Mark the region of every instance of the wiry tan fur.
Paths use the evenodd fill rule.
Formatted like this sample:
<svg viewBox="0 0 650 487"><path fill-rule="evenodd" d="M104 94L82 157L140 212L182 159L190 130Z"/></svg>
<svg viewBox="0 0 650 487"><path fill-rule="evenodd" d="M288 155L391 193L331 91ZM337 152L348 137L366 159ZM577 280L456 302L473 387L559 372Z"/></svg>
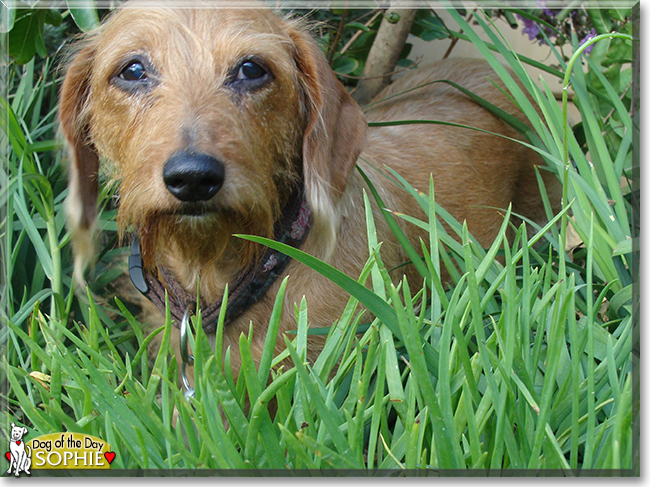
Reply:
<svg viewBox="0 0 650 487"><path fill-rule="evenodd" d="M97 178L100 156L119 185L119 231L138 231L147 267L166 266L189 292L195 292L198 281L206 302L219 300L226 285L259 254L257 245L235 238L231 234L254 234L269 237L290 189L303 179L315 222L301 249L356 278L368 257L363 195L364 181L354 168L358 162L379 191L389 209L424 218L411 197L368 166L394 168L416 188L426 192L433 173L437 201L468 227L482 245L489 246L502 222L502 211L512 201L514 209L537 221L545 219L533 169L543 161L522 145L477 131L434 125L414 125L367 129L366 121L422 119L452 121L517 138L514 130L450 86L438 82L370 107L365 115L336 78L312 38L292 22L280 18L267 10L122 8L98 32L84 40L69 67L61 94L61 127L70 147L71 170L70 195L67 205L79 270L92 259L92 233L96 216ZM216 212L200 217L178 215L180 204L166 188L162 178L162 167L172 154L189 147L223 161L226 176L223 186L210 202ZM279 334L295 328L294 305L307 297L310 326L330 326L340 315L350 296L322 276L293 260L284 272L290 276ZM377 101L435 79L451 79L516 116L522 116L493 83L502 84L485 62L454 60L416 71L394 83L377 97ZM225 329L224 346L232 348L233 368L238 369L238 338L253 323L253 355L259 358L280 278L264 297ZM134 53L147 56L160 75L159 84L147 95L126 93L110 83L121 67ZM225 84L226 74L244 57L253 54L266 61L275 80L258 92L236 95ZM405 274L414 285L421 281L407 259L378 210L374 209L384 263L398 281ZM416 226L399 222L417 249L425 235ZM549 176L546 182L553 196L557 194L557 181ZM310 348L310 359L319 352L317 343ZM280 337L276 351L285 347Z"/></svg>

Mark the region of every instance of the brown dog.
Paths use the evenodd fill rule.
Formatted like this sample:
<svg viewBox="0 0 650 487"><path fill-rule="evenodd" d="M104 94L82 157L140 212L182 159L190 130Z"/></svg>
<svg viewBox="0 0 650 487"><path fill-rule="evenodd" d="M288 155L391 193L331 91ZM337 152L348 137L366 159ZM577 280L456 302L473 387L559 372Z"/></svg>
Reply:
<svg viewBox="0 0 650 487"><path fill-rule="evenodd" d="M71 151L71 181L67 208L79 272L92 259L100 158L111 178L119 183L119 229L139 237L144 272L139 283L159 305L166 289L174 300L172 313L177 321L199 286L204 317L217 314L226 283L236 299L227 306L234 309L224 332L224 348L231 346L235 371L239 336L253 323L253 358L260 357L276 292L284 276L290 275L279 333L295 328L294 305L306 295L311 326L330 326L340 315L349 297L343 290L296 261L282 262L282 256L232 234L252 234L283 240L357 278L368 257L363 190L366 185L354 167L359 164L372 181L389 209L425 218L411 197L368 165L393 168L419 190L426 191L433 173L437 201L459 220L465 220L478 242L489 246L502 222L502 212L512 201L514 210L538 221L545 220L533 167L543 163L533 152L507 139L471 130L424 124L367 129L367 121L420 119L452 121L517 138L515 131L452 87L438 82L377 104L364 114L335 76L313 40L294 22L282 19L268 10L121 8L96 33L85 40L68 68L61 96L60 122ZM485 62L455 60L413 72L387 88L377 99L383 99L435 79L450 79L515 115L521 114L492 82L501 83ZM384 263L398 281L405 273L413 285L422 281L411 266L402 266L408 259L375 206L374 210ZM429 239L414 224L399 223L416 248ZM550 176L546 184L555 192L557 182ZM310 350L311 359L318 353L318 345Z"/></svg>

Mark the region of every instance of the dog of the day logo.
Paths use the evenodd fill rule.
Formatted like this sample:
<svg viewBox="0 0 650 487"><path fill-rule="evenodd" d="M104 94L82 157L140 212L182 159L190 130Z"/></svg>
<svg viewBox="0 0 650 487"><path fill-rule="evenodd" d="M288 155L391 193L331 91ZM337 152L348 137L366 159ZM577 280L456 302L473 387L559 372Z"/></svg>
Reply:
<svg viewBox="0 0 650 487"><path fill-rule="evenodd" d="M31 456L31 449L25 443L23 438L28 432L27 428L23 427L17 426L12 421L11 425L10 440L10 451L5 454L10 463L7 473L11 474L13 469L14 476L18 477L22 471L23 472L30 476Z"/></svg>
<svg viewBox="0 0 650 487"><path fill-rule="evenodd" d="M93 436L71 432L46 434L25 442L23 438L27 433L27 428L18 426L12 422L10 451L5 454L10 463L8 472L18 476L22 472L30 476L30 470L69 469L110 469L115 456L107 442Z"/></svg>

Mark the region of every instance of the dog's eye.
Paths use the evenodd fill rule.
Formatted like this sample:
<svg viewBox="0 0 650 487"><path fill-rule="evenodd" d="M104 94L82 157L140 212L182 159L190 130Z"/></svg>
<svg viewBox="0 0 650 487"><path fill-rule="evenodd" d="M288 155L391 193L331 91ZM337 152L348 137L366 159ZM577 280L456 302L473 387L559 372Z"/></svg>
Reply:
<svg viewBox="0 0 650 487"><path fill-rule="evenodd" d="M135 57L119 67L120 71L114 72L110 82L114 86L129 94L147 93L157 85L159 81L159 76L148 60L142 57Z"/></svg>
<svg viewBox="0 0 650 487"><path fill-rule="evenodd" d="M121 71L119 75L120 78L126 81L143 81L147 79L147 73L142 63L138 61L132 62Z"/></svg>
<svg viewBox="0 0 650 487"><path fill-rule="evenodd" d="M237 74L235 81L250 80L254 80L263 77L266 73L265 69L255 63L251 61L245 61L240 67Z"/></svg>
<svg viewBox="0 0 650 487"><path fill-rule="evenodd" d="M227 84L237 93L252 92L265 86L274 78L269 70L265 67L263 63L252 59L248 59L237 65L229 74Z"/></svg>

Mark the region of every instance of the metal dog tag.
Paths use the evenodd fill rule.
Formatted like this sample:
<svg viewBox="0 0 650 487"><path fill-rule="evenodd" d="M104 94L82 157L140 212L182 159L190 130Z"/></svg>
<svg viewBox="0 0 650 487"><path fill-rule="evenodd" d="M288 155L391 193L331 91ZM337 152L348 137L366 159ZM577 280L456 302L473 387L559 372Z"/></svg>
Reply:
<svg viewBox="0 0 650 487"><path fill-rule="evenodd" d="M188 352L188 336L190 325L189 321L190 319L192 305L188 305L181 322L180 333L180 347L182 363L181 366L181 374L184 390L185 388L184 397L189 402L190 398L195 398L195 389L190 386L186 373L186 366L193 366L194 362L194 356Z"/></svg>

